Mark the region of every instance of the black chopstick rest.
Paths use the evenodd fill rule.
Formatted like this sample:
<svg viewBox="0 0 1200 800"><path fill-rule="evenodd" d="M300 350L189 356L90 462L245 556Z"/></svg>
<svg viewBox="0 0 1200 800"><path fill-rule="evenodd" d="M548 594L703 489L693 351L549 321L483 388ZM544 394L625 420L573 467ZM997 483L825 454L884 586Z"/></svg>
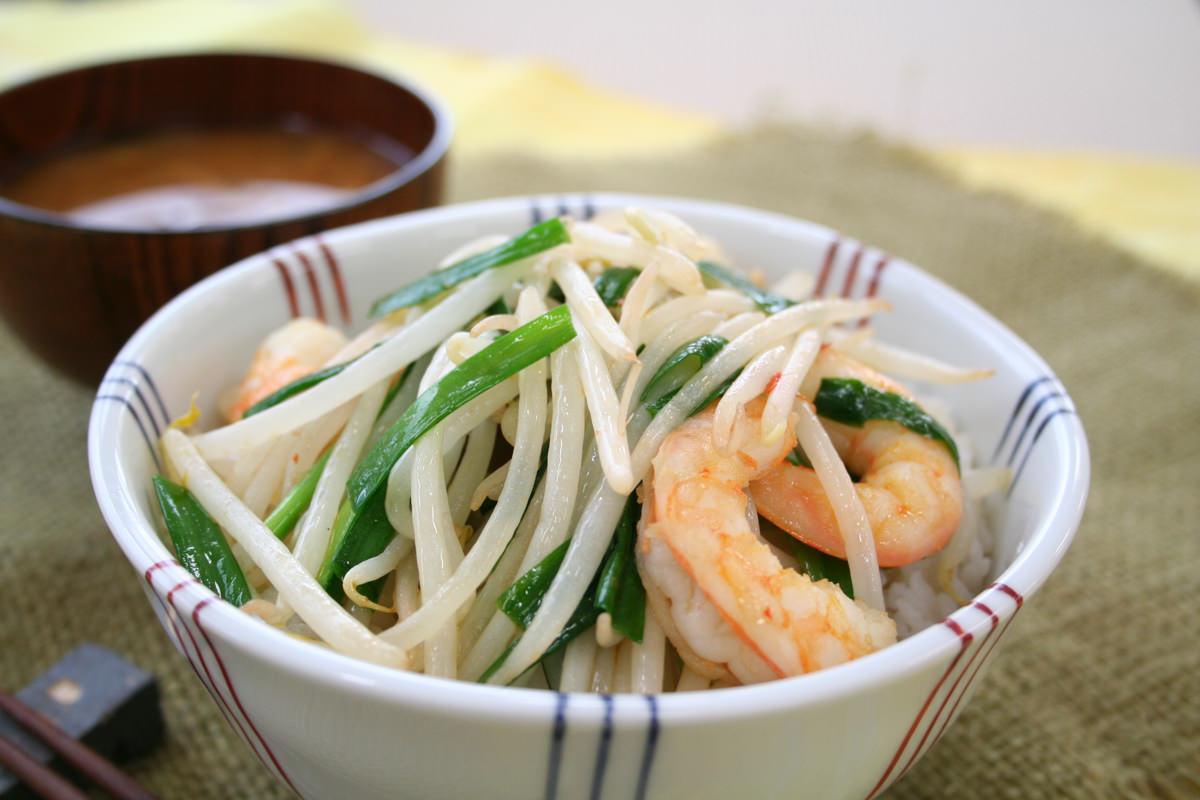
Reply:
<svg viewBox="0 0 1200 800"><path fill-rule="evenodd" d="M110 761L126 761L149 753L163 741L165 730L157 683L153 675L126 661L109 649L91 643L84 643L75 648L15 696L26 705L48 718L71 737L83 742ZM73 777L73 772L45 745L0 711L0 734L17 743L42 763ZM23 800L34 797L8 770L0 765L0 800Z"/></svg>

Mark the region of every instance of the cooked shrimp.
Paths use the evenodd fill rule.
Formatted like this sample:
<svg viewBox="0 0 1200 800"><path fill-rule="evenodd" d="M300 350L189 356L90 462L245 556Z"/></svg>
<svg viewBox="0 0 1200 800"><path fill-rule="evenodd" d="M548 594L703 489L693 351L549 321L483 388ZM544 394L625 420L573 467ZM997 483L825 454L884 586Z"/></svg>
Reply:
<svg viewBox="0 0 1200 800"><path fill-rule="evenodd" d="M258 348L247 372L238 386L234 397L225 413L230 421L236 421L255 403L291 382L320 368L346 344L346 336L336 329L313 318L296 318L269 334Z"/></svg>
<svg viewBox="0 0 1200 800"><path fill-rule="evenodd" d="M711 407L688 420L665 439L652 463L639 539L638 562L651 610L690 669L711 679L750 683L809 672L865 655L895 641L896 627L886 613L849 599L836 585L826 580L814 582L807 576L783 565L750 524L744 490L750 481L779 463L796 444L790 433L764 445L760 434L763 399L753 400L736 422L728 450L718 451L712 440L713 411Z"/></svg>
<svg viewBox="0 0 1200 800"><path fill-rule="evenodd" d="M873 532L879 565L887 567L909 564L940 550L950 541L962 518L963 496L959 470L949 449L942 443L889 420L872 420L859 427L821 420L850 473L860 477L855 485ZM845 559L846 552L832 506L821 483L812 469L782 462L751 482L749 491L760 514L796 538L824 552ZM804 396L813 398L824 377L849 377L912 400L905 388L835 350L824 347L799 389Z"/></svg>

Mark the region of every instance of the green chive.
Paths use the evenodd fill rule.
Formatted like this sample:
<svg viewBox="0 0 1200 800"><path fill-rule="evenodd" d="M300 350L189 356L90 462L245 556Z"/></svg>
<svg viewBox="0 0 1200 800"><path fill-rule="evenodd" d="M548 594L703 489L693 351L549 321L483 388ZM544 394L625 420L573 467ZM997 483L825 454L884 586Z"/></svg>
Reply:
<svg viewBox="0 0 1200 800"><path fill-rule="evenodd" d="M316 487L332 450L328 448L309 469L304 476L289 492L264 521L266 525L276 537L282 540L288 535L310 503Z"/></svg>
<svg viewBox="0 0 1200 800"><path fill-rule="evenodd" d="M419 304L484 271L524 259L570 241L569 234L562 220L555 218L538 224L496 247L458 262L444 269L434 272L379 299L372 306L368 314L373 317Z"/></svg>
<svg viewBox="0 0 1200 800"><path fill-rule="evenodd" d="M575 336L568 307L558 306L493 342L481 351L462 362L422 393L398 419L352 473L347 484L348 494L355 509L360 510L381 488L394 464L417 439L459 407L561 347Z"/></svg>
<svg viewBox="0 0 1200 800"><path fill-rule="evenodd" d="M332 451L328 448L318 459L264 521L268 528L281 540L286 538L310 503L321 475ZM389 388L381 406L381 415L396 397L406 381L412 374L413 366L409 365L401 373L399 378Z"/></svg>
<svg viewBox="0 0 1200 800"><path fill-rule="evenodd" d="M683 344L671 354L647 384L641 396L641 401L646 404L652 416L658 413L686 382L692 378L708 360L725 346L728 342L725 338L712 334L706 334Z"/></svg>
<svg viewBox="0 0 1200 800"><path fill-rule="evenodd" d="M497 602L500 609L524 630L532 621L565 555L569 542L564 542L556 548L510 586ZM600 612L595 602L599 572L593 578L579 603L559 634L547 648L539 661L556 652L581 633L592 627ZM497 660L490 665L478 681L485 682L504 662L515 645L515 640Z"/></svg>
<svg viewBox="0 0 1200 800"><path fill-rule="evenodd" d="M914 432L943 443L948 447L957 465L959 461L958 450L952 437L935 419L913 402L897 394L868 385L857 379L845 378L824 378L821 384L814 402L818 415L834 421L860 427L868 421L878 419L894 421Z"/></svg>
<svg viewBox="0 0 1200 800"><path fill-rule="evenodd" d="M596 608L610 614L614 630L638 643L642 643L646 606L646 593L637 569L635 552L637 523L642 509L635 495L631 493L615 531L612 544L599 573L596 596Z"/></svg>
<svg viewBox="0 0 1200 800"><path fill-rule="evenodd" d="M532 621L564 558L570 541L564 541L518 578L513 583L500 597L497 602L499 609L521 628L526 628Z"/></svg>
<svg viewBox="0 0 1200 800"><path fill-rule="evenodd" d="M343 371L351 362L346 362L319 369L307 374L287 384L264 397L249 407L243 414L243 418L249 417L278 404L306 390Z"/></svg>
<svg viewBox="0 0 1200 800"><path fill-rule="evenodd" d="M634 495L630 494L604 559L576 608L559 634L543 654L541 661L556 652L574 638L594 625L600 613L607 612L612 617L614 630L638 642L642 642L645 616L645 590L636 567L635 552L637 522L641 507ZM497 607L522 629L527 628L534 618L560 567L569 546L568 541L562 543L515 581L499 598ZM485 672L479 681L484 682L502 665L514 645L515 641Z"/></svg>
<svg viewBox="0 0 1200 800"><path fill-rule="evenodd" d="M340 602L344 598L343 581L348 571L358 564L382 553L395 535L395 531L387 517L384 492L377 492L364 507L355 510L346 500L340 506L333 525L333 531L326 555L317 574L317 580L332 598ZM377 600L384 581L382 578L357 587L359 592L369 599Z"/></svg>
<svg viewBox="0 0 1200 800"><path fill-rule="evenodd" d="M823 579L827 579L839 586L847 597L854 600L854 591L848 563L844 560L818 550L796 539L792 539L792 550L802 569L815 582Z"/></svg>
<svg viewBox="0 0 1200 800"><path fill-rule="evenodd" d="M640 273L639 268L613 266L606 269L594 279L593 285L599 296L607 307L615 307L624 297L632 283Z"/></svg>
<svg viewBox="0 0 1200 800"><path fill-rule="evenodd" d="M240 566L234 557L225 536L216 523L187 489L157 474L153 479L153 484L176 555L181 564L206 587L235 606L240 606L252 599L252 593Z"/></svg>
<svg viewBox="0 0 1200 800"><path fill-rule="evenodd" d="M700 261L698 266L702 273L720 282L730 286L742 292L752 299L760 309L769 313L774 313L796 304L793 300L758 286L742 274L726 267L709 261Z"/></svg>

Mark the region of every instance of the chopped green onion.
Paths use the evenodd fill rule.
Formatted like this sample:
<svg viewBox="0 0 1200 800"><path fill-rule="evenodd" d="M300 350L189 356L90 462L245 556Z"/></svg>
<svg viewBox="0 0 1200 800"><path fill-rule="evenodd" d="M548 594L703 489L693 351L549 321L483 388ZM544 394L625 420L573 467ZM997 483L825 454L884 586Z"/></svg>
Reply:
<svg viewBox="0 0 1200 800"><path fill-rule="evenodd" d="M504 297L498 297L485 311L484 316L505 315L512 313L512 310L509 306Z"/></svg>
<svg viewBox="0 0 1200 800"><path fill-rule="evenodd" d="M361 510L386 482L388 474L401 455L421 436L459 407L561 347L575 336L568 308L564 305L553 309L495 340L482 350L463 361L418 396L350 475L347 485L350 500L356 510Z"/></svg>
<svg viewBox="0 0 1200 800"><path fill-rule="evenodd" d="M441 293L466 280L490 269L519 261L571 240L566 227L560 219L554 218L535 225L519 235L493 248L460 261L444 269L434 272L379 299L372 306L368 314L373 317L418 304Z"/></svg>
<svg viewBox="0 0 1200 800"><path fill-rule="evenodd" d="M640 643L644 632L645 608L645 592L635 562L636 528L640 507L635 495L631 494L602 563L576 608L559 634L547 648L539 661L552 655L574 638L594 625L600 613L607 612L612 617L614 630ZM498 608L524 630L532 622L564 559L570 542L566 540L517 579L498 599ZM484 682L501 666L514 645L515 641L485 672L479 681Z"/></svg>
<svg viewBox="0 0 1200 800"><path fill-rule="evenodd" d="M607 307L615 307L624 297L632 283L641 272L637 267L627 267L613 266L607 268L594 279L593 285L599 296Z"/></svg>
<svg viewBox="0 0 1200 800"><path fill-rule="evenodd" d="M264 521L267 526L276 537L282 540L288 535L310 503L321 475L332 451L331 447L325 451L309 469L304 476L288 493Z"/></svg>
<svg viewBox="0 0 1200 800"><path fill-rule="evenodd" d="M240 606L251 600L253 596L244 574L220 528L187 489L157 474L152 480L168 532L180 563L206 587L235 606Z"/></svg>
<svg viewBox="0 0 1200 800"><path fill-rule="evenodd" d="M720 282L730 286L742 292L752 299L760 309L769 313L774 313L796 304L793 300L758 286L742 274L721 265L707 261L700 261L697 265L702 273Z"/></svg>
<svg viewBox="0 0 1200 800"><path fill-rule="evenodd" d="M343 582L348 571L358 564L382 553L395 536L395 531L387 517L384 492L379 492L362 508L355 510L348 501L342 503L335 518L331 539L321 566L317 574L317 580L329 595L340 602L344 597ZM376 601L385 579L381 578L358 587L360 593L372 601Z"/></svg>
<svg viewBox="0 0 1200 800"><path fill-rule="evenodd" d="M797 446L785 456L786 460L793 465L812 469L812 465L801 448Z"/></svg>
<svg viewBox="0 0 1200 800"><path fill-rule="evenodd" d="M415 364L410 364L402 370L397 379L394 380L388 388L381 404L380 410L376 417L377 420L389 411L390 406L396 399L408 380L414 377Z"/></svg>
<svg viewBox="0 0 1200 800"><path fill-rule="evenodd" d="M803 570L815 582L826 578L840 587L847 597L854 600L854 592L848 563L844 560L818 550L796 539L791 539L793 552Z"/></svg>
<svg viewBox="0 0 1200 800"><path fill-rule="evenodd" d="M834 421L860 427L868 421L878 419L894 421L914 432L941 442L949 448L957 466L959 462L958 450L952 437L935 419L913 402L900 395L873 387L857 379L847 378L824 378L821 384L814 402L818 415Z"/></svg>
<svg viewBox="0 0 1200 800"><path fill-rule="evenodd" d="M635 267L612 266L607 268L594 279L592 285L606 307L616 307L627 292L630 285L641 271ZM565 295L557 282L552 282L547 292L548 297L559 302L565 302Z"/></svg>
<svg viewBox="0 0 1200 800"><path fill-rule="evenodd" d="M727 378L719 385L702 401L690 412L690 415L695 415L709 406L723 395L740 375L742 370L739 368Z"/></svg>
<svg viewBox="0 0 1200 800"><path fill-rule="evenodd" d="M683 344L671 354L647 384L641 396L641 401L646 404L652 416L658 413L690 378L694 376L707 361L728 343L725 338L714 334L706 334Z"/></svg>
<svg viewBox="0 0 1200 800"><path fill-rule="evenodd" d="M500 597L497 602L500 610L522 629L526 628L532 621L564 558L570 541L564 541L518 578L513 583Z"/></svg>
<svg viewBox="0 0 1200 800"><path fill-rule="evenodd" d="M340 599L343 595L341 584L347 571L357 564L382 552L394 536L394 530L387 519L382 488L394 464L412 444L440 421L462 405L544 357L573 338L575 334L567 306L559 306L497 339L481 351L462 362L427 389L406 409L351 474L347 482L348 501L339 509L329 545L317 579L333 597ZM371 583L359 589L368 598L378 591Z"/></svg>
<svg viewBox="0 0 1200 800"><path fill-rule="evenodd" d="M328 366L303 375L259 400L247 409L243 414L243 418L251 416L279 404L288 399L338 374L364 355L365 353L345 362ZM393 395L403 378L390 391ZM371 349L378 346L374 345Z"/></svg>
<svg viewBox="0 0 1200 800"><path fill-rule="evenodd" d="M588 587L575 610L569 618L558 636L547 648L541 657L543 658L554 653L580 634L594 626L599 613L595 603L596 581L595 577Z"/></svg>
<svg viewBox="0 0 1200 800"><path fill-rule="evenodd" d="M613 542L599 573L596 596L596 604L599 609L610 614L614 630L640 644L643 637L646 606L646 592L637 568L635 551L637 523L642 509L635 495L630 494L614 535Z"/></svg>
<svg viewBox="0 0 1200 800"><path fill-rule="evenodd" d="M243 418L249 417L276 405L306 390L343 371L353 361L349 361L313 371L296 379L262 398L248 408L243 414Z"/></svg>
<svg viewBox="0 0 1200 800"><path fill-rule="evenodd" d="M523 629L531 623L564 557L569 544L569 540L562 543L516 581L498 600L499 609ZM562 648L571 640L594 625L600 612L595 602L599 572L593 578L576 608L559 633L542 655L539 662ZM515 640L479 678L479 682L485 682L504 662L516 644Z"/></svg>
<svg viewBox="0 0 1200 800"><path fill-rule="evenodd" d="M332 451L331 447L325 451L264 521L267 526L278 539L286 538L310 503L325 466ZM381 416L395 399L406 381L412 376L413 366L409 365L402 372L398 380L394 381L389 388L381 406Z"/></svg>

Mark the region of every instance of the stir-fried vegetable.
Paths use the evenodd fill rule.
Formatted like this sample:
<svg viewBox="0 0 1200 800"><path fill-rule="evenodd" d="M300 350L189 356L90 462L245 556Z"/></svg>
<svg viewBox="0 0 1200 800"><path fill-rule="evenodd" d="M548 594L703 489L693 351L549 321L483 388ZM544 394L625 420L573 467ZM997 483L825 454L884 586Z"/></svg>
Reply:
<svg viewBox="0 0 1200 800"><path fill-rule="evenodd" d="M632 496L627 502L604 561L561 633L545 651L543 658L554 654L574 638L592 627L601 613L609 613L614 630L636 642L642 642L646 614L645 591L636 569L634 552L636 523L641 507ZM525 628L532 622L561 566L569 545L569 541L559 545L542 560L514 582L498 601L498 607L521 628ZM508 655L507 651L480 679L485 680L492 675Z"/></svg>
<svg viewBox="0 0 1200 800"><path fill-rule="evenodd" d="M635 551L637 522L641 509L636 497L631 494L614 535L610 551L600 572L595 600L596 607L610 615L613 629L638 644L643 641L646 607L645 589L637 572Z"/></svg>
<svg viewBox="0 0 1200 800"><path fill-rule="evenodd" d="M538 318L499 338L483 350L467 359L418 397L370 452L350 477L348 484L349 497L356 509L361 509L384 483L391 468L412 443L463 404L546 356L575 337L568 307L558 306Z"/></svg>
<svg viewBox="0 0 1200 800"><path fill-rule="evenodd" d="M878 419L894 421L915 432L943 443L950 451L957 464L959 460L958 450L954 440L941 424L914 402L897 394L879 389L852 378L824 378L814 401L819 416L839 422L860 427L868 421Z"/></svg>
<svg viewBox="0 0 1200 800"><path fill-rule="evenodd" d="M498 601L498 607L502 611L522 628L526 627L533 618L565 556L569 542L564 542L559 545L537 564L517 579Z"/></svg>
<svg viewBox="0 0 1200 800"><path fill-rule="evenodd" d="M870 385L871 369L833 369L829 354L854 337L837 328L887 309L879 298L793 301L706 257L719 250L669 213L629 209L623 227L603 221L549 219L493 246L499 236L466 243L456 253L474 253L380 298L370 315L385 315L342 349L352 359L293 348L314 371L278 389L226 427L194 434L170 430L160 440L170 474L187 475L190 492L161 478L154 483L179 559L224 599L252 605L269 623L372 663L503 685L542 680L561 691L654 692L673 689L678 655L707 680L755 680L804 670L811 659L781 652L803 647L801 619L833 607L848 614L835 643L851 659L894 640L895 626L885 613L880 563L870 521L825 419L874 428L891 419L908 429L887 428L914 451L932 451L955 481L943 443L958 457L950 435L915 403ZM755 510L776 527L815 545L794 545L796 560L773 558L755 523ZM775 496L791 509L814 498L833 507L799 522L768 508ZM706 626L724 618L719 649L740 648L726 663L688 661L713 651ZM812 405L798 396L809 375L865 375L868 382L827 378ZM963 376L963 370L901 356L925 375ZM258 374L280 359L256 359L244 385L296 373ZM757 496L772 474L783 488ZM807 592L834 594L836 603L802 597ZM679 689L704 683L694 674L684 674ZM831 539L805 539L814 523ZM242 575L237 559L256 567Z"/></svg>
<svg viewBox="0 0 1200 800"><path fill-rule="evenodd" d="M305 475L280 502L264 521L269 529L280 539L284 539L294 527L311 500L330 453L326 451L310 468Z"/></svg>
<svg viewBox="0 0 1200 800"><path fill-rule="evenodd" d="M742 292L752 299L759 308L769 313L773 313L794 305L795 301L759 286L742 274L723 266L710 261L700 261L697 265L704 274L720 282L728 285Z"/></svg>
<svg viewBox="0 0 1200 800"><path fill-rule="evenodd" d="M344 502L338 512L328 550L317 575L317 580L328 593L339 601L344 599L343 580L350 569L368 559L379 555L396 534L388 519L383 497L377 493L362 506L356 509L348 502ZM377 599L383 581L376 581L359 587L360 594L372 600Z"/></svg>
<svg viewBox="0 0 1200 800"><path fill-rule="evenodd" d="M814 581L827 579L838 585L849 598L854 599L853 586L849 568L846 561L822 552L798 540L791 539L792 551L804 572Z"/></svg>
<svg viewBox="0 0 1200 800"><path fill-rule="evenodd" d="M185 568L209 589L232 604L240 606L250 601L253 596L242 569L235 558L223 532L193 496L183 487L161 476L155 476L153 481L155 490L177 558Z"/></svg>
<svg viewBox="0 0 1200 800"><path fill-rule="evenodd" d="M593 283L597 293L606 306L612 307L617 306L628 291L630 286L640 273L639 269L632 267L609 267L596 277Z"/></svg>
<svg viewBox="0 0 1200 800"><path fill-rule="evenodd" d="M524 630L533 620L566 554L570 542L563 542L528 572L518 578L499 600L498 608ZM539 662L556 653L571 640L593 626L600 612L596 604L596 580L592 579L580 602L561 629L560 633L544 651ZM503 664L515 647L516 641L480 676L480 682L487 682Z"/></svg>
<svg viewBox="0 0 1200 800"><path fill-rule="evenodd" d="M651 379L642 394L642 400L651 414L656 414L707 361L728 343L725 338L717 335L704 335L686 343L673 352Z"/></svg>
<svg viewBox="0 0 1200 800"><path fill-rule="evenodd" d="M426 276L376 301L370 309L370 316L378 316L421 303L486 270L501 266L534 256L569 240L569 234L561 219L554 218L534 226L523 233L493 248Z"/></svg>
<svg viewBox="0 0 1200 800"><path fill-rule="evenodd" d="M560 306L497 339L481 351L465 360L419 396L403 413L352 473L347 484L349 503L340 512L318 579L334 597L342 597L341 582L350 568L379 554L394 536L380 490L394 464L413 443L439 422L471 400L549 354L573 338L574 332L567 307ZM379 589L377 584L363 591L368 598Z"/></svg>
<svg viewBox="0 0 1200 800"><path fill-rule="evenodd" d="M291 382L264 397L252 405L243 412L243 417L250 417L276 405L342 372L351 362L345 362L314 371Z"/></svg>

